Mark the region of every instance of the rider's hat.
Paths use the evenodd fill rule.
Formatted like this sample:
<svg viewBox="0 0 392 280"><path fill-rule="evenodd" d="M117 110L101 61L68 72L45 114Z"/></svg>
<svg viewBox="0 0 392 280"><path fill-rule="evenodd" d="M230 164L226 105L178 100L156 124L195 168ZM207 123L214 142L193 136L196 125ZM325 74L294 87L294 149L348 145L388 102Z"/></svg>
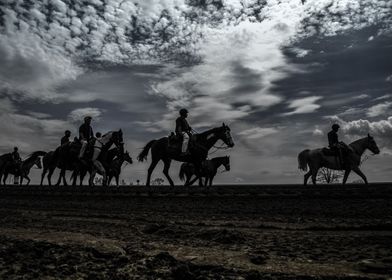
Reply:
<svg viewBox="0 0 392 280"><path fill-rule="evenodd" d="M335 123L335 124L332 125L332 129L338 129L341 127L339 125Z"/></svg>
<svg viewBox="0 0 392 280"><path fill-rule="evenodd" d="M15 145L14 150L18 150L18 146L17 148Z"/></svg>
<svg viewBox="0 0 392 280"><path fill-rule="evenodd" d="M183 109L180 109L179 113L181 114L179 115L184 115L188 113L188 110L184 108L182 108Z"/></svg>
<svg viewBox="0 0 392 280"><path fill-rule="evenodd" d="M90 116L85 116L84 119L84 121L90 120L93 118Z"/></svg>

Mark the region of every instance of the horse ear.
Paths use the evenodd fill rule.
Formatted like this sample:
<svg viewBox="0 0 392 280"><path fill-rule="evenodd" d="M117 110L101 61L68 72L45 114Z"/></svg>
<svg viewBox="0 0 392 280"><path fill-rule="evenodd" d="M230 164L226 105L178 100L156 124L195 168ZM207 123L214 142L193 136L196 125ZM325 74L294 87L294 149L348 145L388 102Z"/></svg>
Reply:
<svg viewBox="0 0 392 280"><path fill-rule="evenodd" d="M368 133L368 138L371 138L370 133Z"/></svg>
<svg viewBox="0 0 392 280"><path fill-rule="evenodd" d="M223 121L222 126L225 127L226 127L225 123Z"/></svg>

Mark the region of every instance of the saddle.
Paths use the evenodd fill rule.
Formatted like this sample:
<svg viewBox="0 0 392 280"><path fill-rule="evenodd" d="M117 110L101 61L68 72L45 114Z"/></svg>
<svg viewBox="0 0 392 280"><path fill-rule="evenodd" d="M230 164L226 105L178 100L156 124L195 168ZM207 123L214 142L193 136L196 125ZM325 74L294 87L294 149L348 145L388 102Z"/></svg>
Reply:
<svg viewBox="0 0 392 280"><path fill-rule="evenodd" d="M169 149L171 149L181 152L181 149L183 140L183 136L181 135L177 135L176 133L172 132L171 133L168 137L168 145ZM189 140L188 147L188 151L193 145L194 147L194 143L196 140L196 135L192 135Z"/></svg>
<svg viewBox="0 0 392 280"><path fill-rule="evenodd" d="M329 148L324 147L323 149L322 147L322 153L326 156L339 156L337 152Z"/></svg>

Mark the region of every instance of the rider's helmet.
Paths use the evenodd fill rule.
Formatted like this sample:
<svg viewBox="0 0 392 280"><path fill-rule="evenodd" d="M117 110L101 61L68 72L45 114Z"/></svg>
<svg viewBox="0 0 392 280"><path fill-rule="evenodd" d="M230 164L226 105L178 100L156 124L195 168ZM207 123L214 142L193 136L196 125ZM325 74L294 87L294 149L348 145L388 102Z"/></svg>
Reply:
<svg viewBox="0 0 392 280"><path fill-rule="evenodd" d="M71 131L69 130L67 130L63 133L65 133L65 135L71 135Z"/></svg>
<svg viewBox="0 0 392 280"><path fill-rule="evenodd" d="M337 124L333 124L332 127L333 130L337 130L341 127Z"/></svg>
<svg viewBox="0 0 392 280"><path fill-rule="evenodd" d="M84 119L84 121L87 121L92 120L92 117L90 116L85 116Z"/></svg>
<svg viewBox="0 0 392 280"><path fill-rule="evenodd" d="M14 150L15 152L18 151L18 147L14 147Z"/></svg>
<svg viewBox="0 0 392 280"><path fill-rule="evenodd" d="M95 138L99 138L103 135L99 132L97 132L95 136L97 137Z"/></svg>
<svg viewBox="0 0 392 280"><path fill-rule="evenodd" d="M182 108L182 110L181 108L179 112L181 116L185 116L188 112L188 110L184 108Z"/></svg>

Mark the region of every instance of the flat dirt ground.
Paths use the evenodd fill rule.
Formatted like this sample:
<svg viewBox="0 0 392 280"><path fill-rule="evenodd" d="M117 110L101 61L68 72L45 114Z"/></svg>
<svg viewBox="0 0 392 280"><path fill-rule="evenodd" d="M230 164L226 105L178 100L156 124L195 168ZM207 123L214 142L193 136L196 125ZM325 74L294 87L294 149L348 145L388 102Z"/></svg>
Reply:
<svg viewBox="0 0 392 280"><path fill-rule="evenodd" d="M269 279L392 279L392 184L335 186L215 186L208 192L198 188L168 187L155 187L149 194L144 187L101 188L40 187L0 187L0 279Z"/></svg>

